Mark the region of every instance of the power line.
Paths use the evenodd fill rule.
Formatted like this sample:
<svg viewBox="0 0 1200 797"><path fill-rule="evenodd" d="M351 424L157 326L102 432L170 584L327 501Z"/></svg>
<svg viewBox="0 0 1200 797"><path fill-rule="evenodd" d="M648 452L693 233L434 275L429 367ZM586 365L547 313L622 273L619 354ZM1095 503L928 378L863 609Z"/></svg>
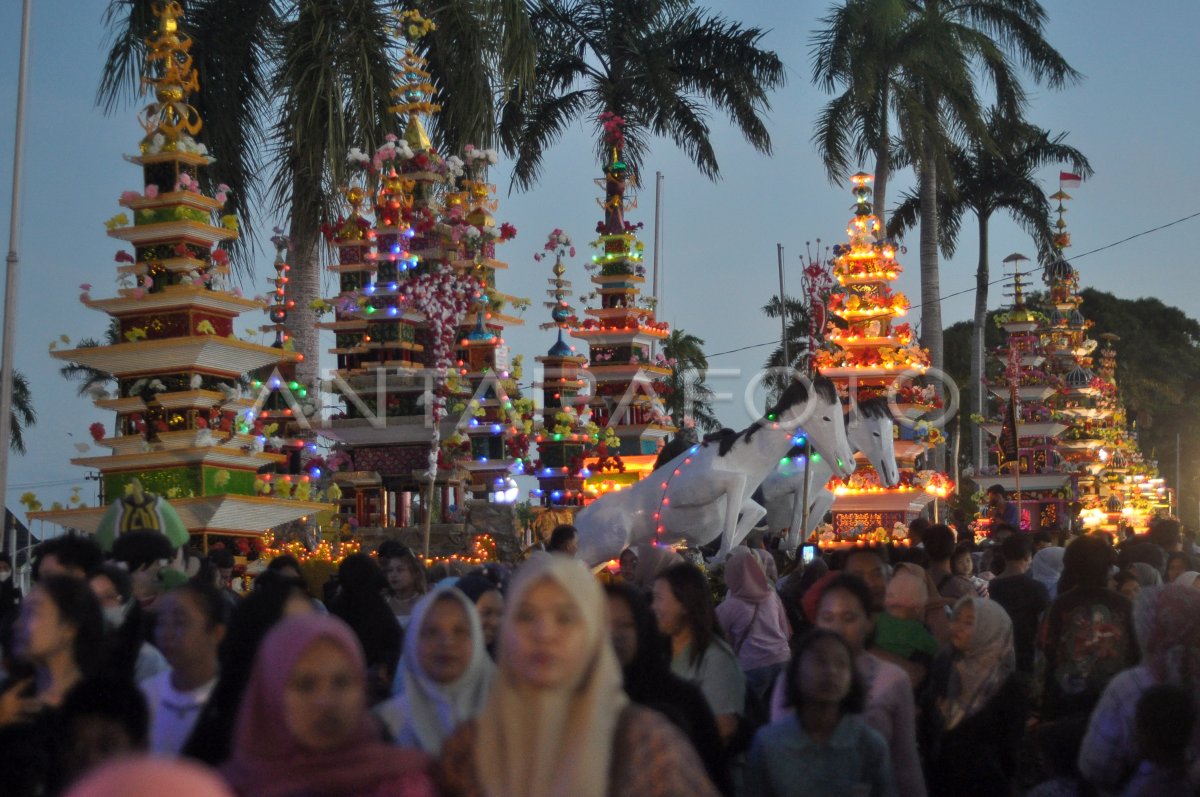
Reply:
<svg viewBox="0 0 1200 797"><path fill-rule="evenodd" d="M1179 224L1200 217L1200 211L1191 214L1153 228L1147 229L1110 243L1069 258L1069 260L1076 261L1090 255L1110 249L1135 239ZM778 340L771 340L705 355L708 359L772 345L778 345ZM947 299L966 294L975 292L978 286L939 296L938 303ZM1009 279L1009 274L988 282L989 286L1001 283ZM1031 269L1020 273L1024 277L1035 273L1041 269ZM910 310L920 308L922 304L910 305Z"/></svg>

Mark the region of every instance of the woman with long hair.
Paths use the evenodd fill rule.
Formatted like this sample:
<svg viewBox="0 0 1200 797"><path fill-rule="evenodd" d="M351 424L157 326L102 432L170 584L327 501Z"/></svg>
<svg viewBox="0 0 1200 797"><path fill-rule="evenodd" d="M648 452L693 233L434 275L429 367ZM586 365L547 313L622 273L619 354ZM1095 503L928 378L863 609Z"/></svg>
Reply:
<svg viewBox="0 0 1200 797"><path fill-rule="evenodd" d="M6 795L22 796L57 792L63 772L58 764L63 753L58 728L58 710L68 692L101 664L103 621L99 604L86 581L70 576L43 576L22 603L14 632L14 652L19 668L0 691L0 774Z"/></svg>
<svg viewBox="0 0 1200 797"><path fill-rule="evenodd" d="M715 717L722 740L727 744L733 739L745 709L746 684L744 675L732 648L719 634L709 584L704 574L692 564L682 563L667 568L653 583L653 610L661 632L669 638L671 646L671 671L699 687Z"/></svg>
<svg viewBox="0 0 1200 797"><path fill-rule="evenodd" d="M438 771L443 797L640 797L715 797L716 793L686 738L661 715L630 703L623 690L621 671L606 631L604 591L581 562L559 555L536 553L516 572L499 638L498 669L489 697L478 717L462 725L444 744Z"/></svg>

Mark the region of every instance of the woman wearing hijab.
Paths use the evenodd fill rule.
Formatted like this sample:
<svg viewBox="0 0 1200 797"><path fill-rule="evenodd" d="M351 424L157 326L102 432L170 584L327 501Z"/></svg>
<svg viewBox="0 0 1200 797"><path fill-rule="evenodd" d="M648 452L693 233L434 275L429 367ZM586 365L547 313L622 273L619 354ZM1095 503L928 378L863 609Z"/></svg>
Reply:
<svg viewBox="0 0 1200 797"><path fill-rule="evenodd" d="M479 617L472 602L459 589L442 583L414 605L408 632L408 642L402 654L394 685L395 695L375 709L375 713L388 727L396 743L401 747L418 748L431 755L437 755L446 737L462 722L475 716L481 707L494 672L494 666L487 652Z"/></svg>
<svg viewBox="0 0 1200 797"><path fill-rule="evenodd" d="M581 561L537 552L516 572L500 634L497 675L480 716L460 726L444 744L439 769L443 797L641 797L713 797L717 794L685 737L661 715L630 703L623 690L621 671L606 632L604 593Z"/></svg>
<svg viewBox="0 0 1200 797"><path fill-rule="evenodd" d="M1177 576L1171 583L1176 583L1187 587L1200 588L1200 583L1196 583L1200 577L1200 572L1194 571L1185 571Z"/></svg>
<svg viewBox="0 0 1200 797"><path fill-rule="evenodd" d="M1160 571L1155 568L1151 565L1144 562L1134 562L1128 566L1127 570L1132 574L1142 588L1161 586L1164 582Z"/></svg>
<svg viewBox="0 0 1200 797"><path fill-rule="evenodd" d="M956 603L951 621L951 645L936 658L931 668L922 717L927 783L929 797L952 797L968 794L978 797L1008 797L1012 794L1018 759L1018 749L1026 718L1024 693L1015 675L1015 656L1011 620L1003 608L991 600L966 595Z"/></svg>
<svg viewBox="0 0 1200 797"><path fill-rule="evenodd" d="M1058 582L1062 572L1065 549L1061 547L1050 547L1038 551L1033 558L1030 572L1034 579L1045 586L1052 601L1056 598Z"/></svg>
<svg viewBox="0 0 1200 797"><path fill-rule="evenodd" d="M332 616L311 614L284 619L267 635L257 657L238 716L231 758L221 771L239 797L431 797L435 793L426 770L428 759L420 752L399 750L383 742L378 725L367 710L367 662L355 634L345 623Z"/></svg>
<svg viewBox="0 0 1200 797"><path fill-rule="evenodd" d="M749 549L739 546L730 556L725 566L726 598L716 608L717 619L731 644L745 675L747 685L761 698L770 688L778 674L790 658L790 641L792 630L782 602L768 578L759 558Z"/></svg>
<svg viewBox="0 0 1200 797"><path fill-rule="evenodd" d="M1200 590L1174 583L1161 587L1144 588L1134 603L1134 628L1142 654L1141 663L1116 675L1109 683L1091 715L1079 756L1080 772L1103 795L1119 794L1138 769L1139 761L1135 733L1136 708L1142 695L1152 687L1166 685L1184 687L1191 693L1193 701L1200 701ZM1189 754L1192 760L1200 759L1200 737L1194 734Z"/></svg>

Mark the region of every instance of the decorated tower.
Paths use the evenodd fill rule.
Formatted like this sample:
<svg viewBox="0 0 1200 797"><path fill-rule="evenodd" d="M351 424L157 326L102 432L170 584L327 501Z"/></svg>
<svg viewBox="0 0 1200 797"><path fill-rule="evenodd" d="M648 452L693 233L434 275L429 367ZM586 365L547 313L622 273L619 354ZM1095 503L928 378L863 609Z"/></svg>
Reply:
<svg viewBox="0 0 1200 797"><path fill-rule="evenodd" d="M373 155L352 149L349 161L359 172L359 182L344 192L349 211L325 232L337 250L338 295L324 303L332 311L338 363L334 381L346 407L325 432L352 461L351 469L337 477L344 489L342 510L356 518L361 527L412 527L428 517L433 524L457 523L461 518L450 510L464 505L463 465L467 466L471 492L485 498L517 463L515 453L526 430L520 425L509 359L502 335L505 324L521 323L505 311L515 300L495 289L495 273L506 266L495 258L495 244L516 234L510 225L495 226L493 188L485 179L486 167L495 161L495 152L470 149L462 157L443 158L433 147L421 118L438 111L425 61L413 51L414 44L434 26L412 10L401 15L401 32L410 42L401 61L394 111L404 118L404 135L390 137Z"/></svg>
<svg viewBox="0 0 1200 797"><path fill-rule="evenodd" d="M55 357L113 375L118 395L99 398L95 406L117 413L112 432L99 422L91 425L95 446L111 449L111 455L76 458L72 463L100 470L104 494L110 500L123 496L137 480L146 490L170 499L188 531L206 543L211 534L255 536L327 507L317 502L307 475L286 473L287 456L264 450L270 443L259 414L265 395L246 395L240 382L245 374L299 359L291 350L237 339L233 323L243 312L263 310L263 302L246 299L227 287L228 257L217 245L237 238L236 217L220 215L228 188L220 185L213 197L200 192L199 174L213 160L195 138L203 122L186 100L199 86L189 53L191 39L179 29L182 12L176 1L156 4L157 31L147 39L146 85L153 87L154 98L140 117L146 133L132 162L141 167L144 190L124 192L120 203L133 215L119 214L106 223L110 236L132 245L133 253L123 250L116 257L122 287L115 298L92 300L85 285L82 302L115 318L122 340L119 344L52 352ZM106 508L40 512L37 519L84 531L96 531Z"/></svg>
<svg viewBox="0 0 1200 797"><path fill-rule="evenodd" d="M1041 331L1043 344L1049 359L1047 369L1062 380L1062 388L1051 401L1051 408L1068 427L1059 440L1059 450L1074 478L1076 498L1084 510L1093 514L1107 503L1101 475L1110 453L1105 446L1106 439L1111 437L1116 409L1116 384L1098 378L1093 368L1093 355L1099 343L1087 333L1093 324L1081 312L1080 273L1068 262L1063 253L1072 241L1064 216L1067 211L1065 203L1072 198L1061 187L1051 198L1057 202L1053 255L1044 270L1043 278L1048 287L1048 323Z"/></svg>
<svg viewBox="0 0 1200 797"><path fill-rule="evenodd" d="M663 442L676 429L665 414L659 396L670 369L653 361L652 347L670 334L668 325L655 319L654 297L641 297L641 287L645 282L644 247L637 234L643 223L632 224L625 219L625 211L636 207L636 200L626 194L636 183L636 176L623 158L623 120L611 114L602 115L605 143L611 154L598 185L604 189L603 220L598 223L591 279L600 306L586 308L587 318L570 334L587 342L589 349L589 368L594 382L594 397L591 407L592 421L605 430L589 491L591 495L635 481L648 473Z"/></svg>
<svg viewBox="0 0 1200 797"><path fill-rule="evenodd" d="M1055 419L1049 402L1063 386L1060 378L1046 370L1047 361L1039 331L1045 316L1029 309L1025 304L1023 275L1020 270L1021 256L1015 256L1005 261L1013 264L1012 288L1013 306L995 320L1006 333L1006 342L994 354L991 378L986 380L995 408L991 421L982 427L993 437L992 453L996 466L995 475L984 478L987 485L999 483L1021 507L1021 528L1027 530L1061 527L1068 501L1073 497L1071 478L1058 451L1058 441L1068 426Z"/></svg>
<svg viewBox="0 0 1200 797"><path fill-rule="evenodd" d="M551 298L543 304L550 310L551 322L540 325L542 329L556 329L558 338L546 355L535 358L541 367L541 380L534 383L534 389L542 391L542 422L536 438L539 459L533 469L539 485L534 495L545 508L579 507L585 499L584 483L591 474L585 463L587 451L598 442L598 427L590 421L589 397L582 394L587 384L586 373L588 358L579 354L564 340L563 333L579 323L568 297L572 295L572 283L564 277L566 270L563 257L574 254L571 238L557 228L549 236L542 252L534 256L540 261L550 252L555 258L547 295Z"/></svg>
<svg viewBox="0 0 1200 797"><path fill-rule="evenodd" d="M827 348L817 353L813 366L822 375L832 379L848 402L883 397L904 416L896 419L895 457L900 473L900 485L884 488L869 462L859 455L855 472L846 484L834 479L829 486L837 497L833 507L835 538L843 540L866 534L887 537L897 522L906 524L932 500L947 496L952 486L945 475L923 469L924 455L942 440L939 430L919 418L940 405L934 389L917 385L913 380L926 372L929 361L927 352L918 345L909 324L895 322L907 314L909 303L905 295L890 288L902 270L895 260L896 244L881 237L881 223L871 207L871 175L859 172L850 178L855 199L854 214L847 229L849 243L833 247L833 273L840 288L833 291L828 302L829 326L826 336Z"/></svg>

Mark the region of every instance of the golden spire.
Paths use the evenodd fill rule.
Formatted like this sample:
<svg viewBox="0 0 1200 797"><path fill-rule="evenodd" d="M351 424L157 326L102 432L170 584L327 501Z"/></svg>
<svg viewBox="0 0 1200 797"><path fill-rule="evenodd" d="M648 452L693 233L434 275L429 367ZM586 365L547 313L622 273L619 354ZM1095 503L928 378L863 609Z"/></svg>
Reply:
<svg viewBox="0 0 1200 797"><path fill-rule="evenodd" d="M198 78L189 51L193 43L189 36L180 32L178 22L183 13L180 4L173 0L152 5L152 11L159 21L156 33L147 38L146 74L142 79L144 93L149 85L154 87L155 100L144 109L139 120L146 132L143 147L157 134L162 134L168 145L178 141L181 135L196 136L203 126L199 114L187 101L189 94L199 90Z"/></svg>
<svg viewBox="0 0 1200 797"><path fill-rule="evenodd" d="M431 74L425 70L426 60L414 52L414 45L426 35L436 29L436 25L414 9L398 14L399 23L397 33L409 42L400 63L400 70L397 76L399 85L390 93L400 101L388 109L392 112L409 115L408 123L405 129L404 138L414 152L430 150L432 144L420 119L420 114L432 115L441 109L430 100L436 93L436 88L431 82Z"/></svg>

